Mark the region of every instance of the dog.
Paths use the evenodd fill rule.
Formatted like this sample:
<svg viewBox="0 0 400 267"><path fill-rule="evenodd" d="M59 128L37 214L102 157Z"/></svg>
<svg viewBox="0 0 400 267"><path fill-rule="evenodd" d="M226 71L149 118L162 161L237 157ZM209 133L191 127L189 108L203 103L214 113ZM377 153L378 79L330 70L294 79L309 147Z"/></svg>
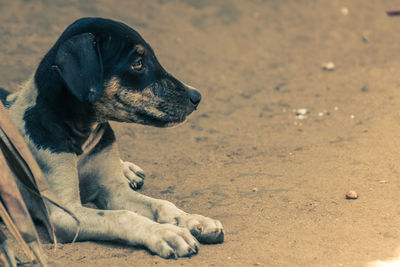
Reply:
<svg viewBox="0 0 400 267"><path fill-rule="evenodd" d="M134 191L142 186L145 176L142 169L134 164L120 159L115 136L108 121L136 123L158 127L169 127L183 122L197 107L201 99L200 93L193 88L181 82L165 71L158 61L152 49L138 33L124 23L102 18L81 18L66 28L54 45L42 59L33 75L17 92L9 94L2 89L0 96L42 170L51 190L63 205L74 213L81 223L77 241L114 241L136 246L143 246L152 252L164 258L186 257L198 253L199 243L221 243L225 239L221 222L201 215L186 213L168 201L151 198ZM76 232L76 223L71 216L53 205L49 205L50 219L54 225L57 240L61 242L71 242ZM26 189L20 186L23 197L33 218L39 220L45 220L37 211L39 205ZM89 208L83 204L94 203L97 208Z"/></svg>

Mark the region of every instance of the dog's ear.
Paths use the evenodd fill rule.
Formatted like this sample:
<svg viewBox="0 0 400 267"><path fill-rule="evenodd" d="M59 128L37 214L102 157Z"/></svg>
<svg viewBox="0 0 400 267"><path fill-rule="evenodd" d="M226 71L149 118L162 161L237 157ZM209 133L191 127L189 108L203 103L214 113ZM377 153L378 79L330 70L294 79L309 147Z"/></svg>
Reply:
<svg viewBox="0 0 400 267"><path fill-rule="evenodd" d="M103 74L103 66L101 57L97 42L94 35L90 33L84 33L73 37L61 44L57 52L53 67L63 80L65 84L72 94L77 97L80 101L95 102L102 92Z"/></svg>

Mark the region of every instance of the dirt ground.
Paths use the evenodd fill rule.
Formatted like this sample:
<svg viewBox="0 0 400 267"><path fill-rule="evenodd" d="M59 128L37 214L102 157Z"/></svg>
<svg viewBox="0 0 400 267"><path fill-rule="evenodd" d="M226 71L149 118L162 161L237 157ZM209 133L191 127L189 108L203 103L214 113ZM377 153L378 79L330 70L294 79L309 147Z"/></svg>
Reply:
<svg viewBox="0 0 400 267"><path fill-rule="evenodd" d="M231 0L72 1L0 0L0 86L13 90L33 72L39 61L67 25L82 16L98 16L121 20L135 28L151 44L164 67L178 78L198 88L204 96L198 110L181 126L168 129L114 123L123 157L141 166L147 173L143 194L169 200L189 213L198 213L221 220L225 229L225 243L217 245L202 245L198 255L173 261L154 256L144 249L106 243L84 242L73 244L61 244L55 252L44 234L43 242L50 266L362 266L373 260L393 258L400 243L399 166L400 158L400 75L400 17L387 17L385 10L400 8L400 2L393 0L251 0L247 1ZM350 189L356 190L360 197L356 200L345 200L345 192ZM331 71L322 70L321 64L334 61L335 69ZM304 119L294 111L303 108L308 111Z"/></svg>

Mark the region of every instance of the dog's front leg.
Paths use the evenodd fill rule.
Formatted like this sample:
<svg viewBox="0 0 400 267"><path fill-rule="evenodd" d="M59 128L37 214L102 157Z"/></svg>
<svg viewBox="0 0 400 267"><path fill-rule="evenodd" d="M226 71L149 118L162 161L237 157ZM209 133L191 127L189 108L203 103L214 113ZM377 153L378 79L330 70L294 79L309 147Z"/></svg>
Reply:
<svg viewBox="0 0 400 267"><path fill-rule="evenodd" d="M146 247L154 253L166 258L172 258L189 256L198 252L198 246L197 242L187 229L182 228L166 224L159 224L147 218L133 212L124 210L99 210L82 207L75 207L67 206L77 217L80 222L80 229L77 241L116 241L131 245L138 245ZM50 217L55 227L57 239L63 242L71 242L77 230L75 220L64 212L58 210L52 209Z"/></svg>
<svg viewBox="0 0 400 267"><path fill-rule="evenodd" d="M46 166L42 165L51 190L59 199L62 204L76 215L80 222L80 230L77 240L82 241L98 240L109 241L119 241L131 245L141 245L146 247L153 252L163 257L167 258L181 256L189 256L197 252L198 246L196 239L192 236L188 230L171 225L162 225L134 212L125 210L100 210L83 207L80 200L79 189L79 181L77 167L77 159L75 155L64 153L59 154L52 154ZM75 220L69 215L55 206L50 205L50 218L55 227L57 238L63 242L71 242L76 232L77 228Z"/></svg>
<svg viewBox="0 0 400 267"><path fill-rule="evenodd" d="M147 217L159 223L176 225L188 229L201 243L219 243L223 241L224 235L222 224L218 221L201 215L193 214L189 214L179 209L173 204L167 201L151 198L134 191L129 187L128 182L125 178L123 172L123 167L119 159L119 154L115 143L109 146L98 153L89 156L80 167L82 177L86 177L82 184L88 184L81 190L88 196L96 195L94 199L89 199L86 201L94 201L99 208L106 209L124 209L129 210ZM94 182L99 184L100 191L92 192L91 189ZM93 174L96 174L98 181L90 178Z"/></svg>

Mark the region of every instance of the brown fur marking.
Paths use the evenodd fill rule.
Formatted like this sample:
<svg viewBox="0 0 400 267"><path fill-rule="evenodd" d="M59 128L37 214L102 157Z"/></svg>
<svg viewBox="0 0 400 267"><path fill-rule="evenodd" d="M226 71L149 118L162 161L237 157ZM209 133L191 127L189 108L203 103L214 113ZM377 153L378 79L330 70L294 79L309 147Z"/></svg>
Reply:
<svg viewBox="0 0 400 267"><path fill-rule="evenodd" d="M155 96L151 89L152 88L146 88L141 92L135 92L120 85L119 81L115 76L106 83L103 93L95 104L95 108L99 119L101 121L111 117L123 121L134 121L137 119L133 112L129 112L128 109L145 111L149 115L155 117L162 117L166 114L155 107L163 100L156 96ZM117 101L119 98L121 102Z"/></svg>

